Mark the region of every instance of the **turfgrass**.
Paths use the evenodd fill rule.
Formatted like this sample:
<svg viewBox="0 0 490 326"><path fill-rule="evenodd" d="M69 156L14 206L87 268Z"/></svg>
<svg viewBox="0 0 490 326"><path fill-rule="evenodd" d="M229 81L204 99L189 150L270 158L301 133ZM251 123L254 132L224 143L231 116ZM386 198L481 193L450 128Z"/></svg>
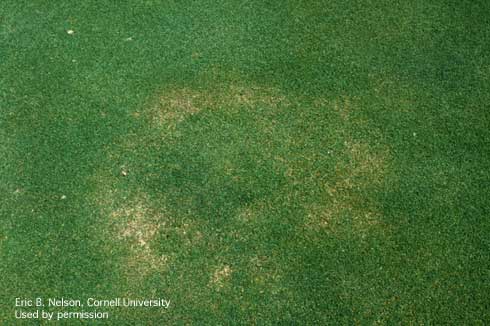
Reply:
<svg viewBox="0 0 490 326"><path fill-rule="evenodd" d="M486 1L154 1L114 3L107 1L5 1L0 2L0 285L0 324L14 324L14 298L165 297L172 301L170 309L109 309L112 318L102 324L316 325L327 324L486 324L490 322L489 196L490 58L490 4ZM86 324L73 319L70 324Z"/></svg>

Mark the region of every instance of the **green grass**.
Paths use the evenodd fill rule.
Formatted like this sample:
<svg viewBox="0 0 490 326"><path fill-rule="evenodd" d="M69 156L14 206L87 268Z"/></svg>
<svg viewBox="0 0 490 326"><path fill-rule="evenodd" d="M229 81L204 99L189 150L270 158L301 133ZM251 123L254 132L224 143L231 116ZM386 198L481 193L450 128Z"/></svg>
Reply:
<svg viewBox="0 0 490 326"><path fill-rule="evenodd" d="M490 198L487 193L490 182L490 3L486 1L297 1L145 1L116 3L108 1L3 1L0 9L0 325L14 325L15 298L164 297L172 300L169 310L108 308L111 318L97 322L109 325L159 324L234 325L295 325L384 324L388 325L483 324L490 323ZM68 324L88 324L73 318Z"/></svg>

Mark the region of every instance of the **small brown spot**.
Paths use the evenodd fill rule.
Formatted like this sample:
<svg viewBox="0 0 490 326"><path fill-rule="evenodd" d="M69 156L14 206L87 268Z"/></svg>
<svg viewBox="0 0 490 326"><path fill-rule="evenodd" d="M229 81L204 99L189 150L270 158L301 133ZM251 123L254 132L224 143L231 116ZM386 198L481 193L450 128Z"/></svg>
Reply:
<svg viewBox="0 0 490 326"><path fill-rule="evenodd" d="M229 280L230 277L232 273L232 270L230 266L226 265L225 265L221 267L217 269L216 269L212 276L211 282L218 288L222 288L227 280Z"/></svg>

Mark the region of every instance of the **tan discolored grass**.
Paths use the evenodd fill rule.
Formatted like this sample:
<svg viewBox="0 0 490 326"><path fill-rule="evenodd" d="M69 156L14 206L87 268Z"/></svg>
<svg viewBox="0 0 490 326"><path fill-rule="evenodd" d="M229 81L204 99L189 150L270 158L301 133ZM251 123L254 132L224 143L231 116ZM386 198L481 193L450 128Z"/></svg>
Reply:
<svg viewBox="0 0 490 326"><path fill-rule="evenodd" d="M261 288L266 289L274 288L276 292L280 288L282 288L281 281L282 277L280 272L275 267L270 258L266 256L254 256L250 259L249 266L249 271L252 275L253 279L253 283Z"/></svg>
<svg viewBox="0 0 490 326"><path fill-rule="evenodd" d="M149 208L144 206L141 202L137 202L137 203L128 207L121 208L113 212L110 217L117 220L122 220L126 222L120 233L120 237L123 239L130 240L142 247L148 247L148 243L154 236L160 227L160 224L153 223L148 216L150 215Z"/></svg>
<svg viewBox="0 0 490 326"><path fill-rule="evenodd" d="M236 83L231 85L219 84L212 89L194 89L183 87L177 87L165 89L159 92L150 105L148 110L152 124L158 128L175 129L176 126L187 118L204 110L209 109L214 110L223 108L229 111L235 110L241 107L256 108L276 108L280 106L287 106L291 104L290 100L277 89L270 87L256 86L247 86ZM140 116L139 112L135 115Z"/></svg>
<svg viewBox="0 0 490 326"><path fill-rule="evenodd" d="M323 200L307 207L307 226L311 228L317 227L334 230L341 224L349 220L354 231L364 233L373 230L374 227L382 227L381 214L375 202L365 195L371 189L382 185L388 166L388 150L376 151L365 143L345 141L345 153L346 159L338 163L336 167L336 180L330 184L326 184L323 193Z"/></svg>
<svg viewBox="0 0 490 326"><path fill-rule="evenodd" d="M122 174L108 169L100 168L90 179L95 188L90 199L98 210L101 217L100 225L104 226L101 234L104 238L105 250L112 252L116 251L123 254L121 264L124 275L129 279L140 279L151 273L165 270L171 255L161 255L155 251L152 245L159 232L163 229L170 219L160 211L153 209L147 194L139 190L128 191L123 189L120 181L125 178Z"/></svg>
<svg viewBox="0 0 490 326"><path fill-rule="evenodd" d="M346 121L350 119L353 112L358 106L358 100L356 97L346 96L345 95L334 99L318 98L313 101L313 106L317 108L326 108L336 113L342 120Z"/></svg>
<svg viewBox="0 0 490 326"><path fill-rule="evenodd" d="M229 280L233 271L232 272L232 268L228 265L224 265L219 267L214 271L214 272L211 278L210 283L213 287L218 288L218 289L224 287L224 286Z"/></svg>
<svg viewBox="0 0 490 326"><path fill-rule="evenodd" d="M252 223L258 221L262 219L264 214L270 209L270 203L266 199L262 200L258 200L251 204L246 205L239 209L235 217L238 222L245 223Z"/></svg>
<svg viewBox="0 0 490 326"><path fill-rule="evenodd" d="M351 129L364 128L366 122L358 113L361 103L358 97L345 95L332 99L320 97L312 101L314 108L328 110L337 116L341 123L337 134L340 139L344 139L342 151L328 151L331 160L337 161L333 176L318 190L322 197L315 202L306 204L306 224L308 228L318 229L318 228L334 230L342 224L349 222L354 231L364 233L381 226L382 215L374 201L367 195L374 189L382 186L386 173L389 168L390 156L389 150L381 146L376 146L354 139L351 135ZM286 158L276 157L275 159L284 166L284 175L294 184L304 183L310 175L314 175L315 183L322 174L312 174L308 171L313 168L314 162L326 158L315 151L302 157L301 165L293 164Z"/></svg>
<svg viewBox="0 0 490 326"><path fill-rule="evenodd" d="M101 216L101 235L104 239L104 250L121 254L121 267L122 275L132 284L141 280L154 273L164 272L183 248L189 248L200 244L204 237L200 226L192 219L180 216L179 220L175 218L175 213L164 206L165 200L159 200L157 206L146 192L140 189L126 188L126 178L136 172L122 164L120 168L100 167L90 179L93 189L89 199ZM155 247L160 236L167 236L172 237L173 241L180 246L169 248L163 254ZM110 160L120 161L122 156L112 152L108 154ZM118 148L125 148L131 143L131 139L127 139ZM128 171L125 176L121 171Z"/></svg>
<svg viewBox="0 0 490 326"><path fill-rule="evenodd" d="M291 101L277 89L271 87L267 87L255 86L249 87L237 85L230 85L226 91L226 95L225 100L230 104L235 104L247 106L251 107L260 105L272 107L277 107L278 105L282 105L287 106L291 104Z"/></svg>
<svg viewBox="0 0 490 326"><path fill-rule="evenodd" d="M145 195L140 195L135 199L113 211L110 216L117 242L125 244L129 251L125 263L128 268L126 270L132 275L143 277L149 273L164 270L169 260L169 256L163 255L159 255L152 249L152 243L156 236L167 223L161 214L152 209L148 204L148 200Z"/></svg>
<svg viewBox="0 0 490 326"><path fill-rule="evenodd" d="M352 101L350 97L344 96L340 98L335 100L334 99L333 106L334 110L340 115L342 119L347 120L353 109L352 105Z"/></svg>
<svg viewBox="0 0 490 326"><path fill-rule="evenodd" d="M365 143L353 141L347 141L344 143L348 161L338 165L337 170L342 178L342 182L347 186L353 187L354 179L358 178L357 186L362 188L371 185L379 185L384 178L388 163L388 152L386 149L376 150Z"/></svg>
<svg viewBox="0 0 490 326"><path fill-rule="evenodd" d="M162 126L164 125L171 129L186 118L201 111L203 108L203 103L206 99L203 93L187 88L179 88L175 89L169 89L162 92L158 97L157 102L154 106L151 111L153 117L153 121L158 126Z"/></svg>
<svg viewBox="0 0 490 326"><path fill-rule="evenodd" d="M249 222L257 218L257 213L253 208L249 207L244 207L238 212L237 216L238 220L245 222Z"/></svg>
<svg viewBox="0 0 490 326"><path fill-rule="evenodd" d="M326 230L335 231L340 225L349 221L353 230L362 233L373 231L374 228L383 226L382 225L380 212L373 207L355 204L351 204L351 201L355 201L359 199L346 196L339 199L335 198L328 198L323 204L310 206L308 210L308 222L307 226L310 228L315 228L319 227Z"/></svg>
<svg viewBox="0 0 490 326"><path fill-rule="evenodd" d="M342 122L338 136L345 139L343 152L331 154L338 162L335 168L335 177L321 189L324 198L306 206L308 228L335 230L338 224L350 221L353 230L365 233L381 226L382 217L377 205L364 195L370 188L382 185L389 160L389 150L376 148L366 143L354 140L349 136L349 129L359 121L354 111L360 106L356 97L342 96L333 100L317 99L314 105L328 108L338 115ZM129 178L133 173L132 167L124 165L126 156L111 152L110 159L117 161L121 168L117 176L111 171L103 182L96 196L100 209L109 220L111 235L117 243L127 250L125 264L133 277L139 278L154 272L166 270L169 263L177 258L176 250L160 256L153 247L159 235L167 235L183 248L204 245L202 229L192 220L180 215L179 224L172 220L172 214L153 207L148 195L144 191L122 190L124 186L116 178ZM146 119L149 123L149 129L157 135L169 135L181 123L190 117L206 110L221 110L225 113L244 108L257 111L257 123L273 130L274 115L269 115L297 102L295 98L285 96L280 90L270 87L232 83L227 85L218 85L212 89L197 89L186 87L167 88L156 95L149 106L133 114L134 119ZM295 163L287 157L271 156L280 171L284 167L284 176L297 185L309 178L309 170L314 169L314 162L324 158L319 153L302 151L300 163ZM236 221L243 224L258 223L271 204L259 201L242 208L235 216ZM210 284L218 288L223 287L231 277L233 271L229 265L224 264L211 271ZM138 150L142 143L137 136L131 135L117 145L118 150L128 153ZM234 178L239 173L232 158L224 158L221 167L225 174ZM256 280L261 283L278 277L257 270ZM284 201L295 201L293 192L284 196ZM232 237L243 238L243 234L237 231ZM286 138L282 141L294 143L295 140Z"/></svg>
<svg viewBox="0 0 490 326"><path fill-rule="evenodd" d="M273 258L273 256L255 255L250 258L246 268L249 275L252 289L258 292L259 296L266 296L275 297L274 302L271 302L268 307L274 310L281 310L289 302L293 302L297 297L297 295L286 280L287 271L285 272L283 264Z"/></svg>

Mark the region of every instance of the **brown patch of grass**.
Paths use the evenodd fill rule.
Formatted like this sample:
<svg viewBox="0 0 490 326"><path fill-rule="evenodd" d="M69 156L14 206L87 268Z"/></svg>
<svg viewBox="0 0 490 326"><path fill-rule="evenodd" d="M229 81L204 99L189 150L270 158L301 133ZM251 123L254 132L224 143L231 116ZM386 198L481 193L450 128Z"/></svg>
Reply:
<svg viewBox="0 0 490 326"><path fill-rule="evenodd" d="M365 121L355 113L360 103L358 98L342 96L333 100L321 98L314 102L314 106L328 108L337 114L346 125L340 132L338 136L346 139L343 152L334 154L340 158L335 168L335 176L333 181L326 184L322 192L324 194L322 202L313 204L308 209L308 226L314 228L319 227L333 230L348 219L352 222L352 229L362 234L382 225L381 218L381 213L369 196L369 192L382 186L389 163L389 150L380 146L374 147L364 142L353 140L350 129L355 128L364 128ZM381 91L376 88L376 92Z"/></svg>
<svg viewBox="0 0 490 326"><path fill-rule="evenodd" d="M225 108L228 110L233 110L243 106L252 108L256 107L267 108L276 108L281 105L286 106L291 103L285 95L275 88L258 86L246 86L237 83L229 85L218 84L211 90L202 90L187 88L169 88L160 92L156 98L152 102L150 110L148 110L154 125L160 128L174 129L180 123L190 116L198 113L205 109L214 109Z"/></svg>
<svg viewBox="0 0 490 326"><path fill-rule="evenodd" d="M104 226L101 234L105 239L104 249L110 252L117 251L123 254L122 263L125 267L122 270L126 277L139 279L153 272L164 270L169 260L169 255L160 255L152 248L152 243L159 233L168 222L168 218L160 211L153 209L146 193L138 190L124 190L118 182L126 177L114 170L101 168L90 178L95 188L91 196L91 201L100 212L101 220L100 224Z"/></svg>
<svg viewBox="0 0 490 326"><path fill-rule="evenodd" d="M202 54L198 52L194 52L191 54L191 58L194 60L200 59L202 55L200 55Z"/></svg>
<svg viewBox="0 0 490 326"><path fill-rule="evenodd" d="M223 287L229 280L233 271L229 265L223 265L216 269L213 274L210 282L214 287L218 288L218 289Z"/></svg>
<svg viewBox="0 0 490 326"><path fill-rule="evenodd" d="M248 222L256 218L256 212L250 207L244 207L244 208L240 210L237 216L239 220L246 222Z"/></svg>
<svg viewBox="0 0 490 326"><path fill-rule="evenodd" d="M370 184L380 185L384 177L388 162L387 163L388 150L376 151L371 147L364 143L349 141L345 141L345 148L348 159L347 165L338 166L338 170L342 177L343 181L346 185L352 183L352 179L359 178L360 180L358 185L362 187L368 186Z"/></svg>
<svg viewBox="0 0 490 326"><path fill-rule="evenodd" d="M256 201L253 203L242 207L238 212L236 216L236 219L242 222L248 223L253 222L261 218L261 214L264 214L269 207L270 203L268 203L266 199L261 201Z"/></svg>
<svg viewBox="0 0 490 326"><path fill-rule="evenodd" d="M344 96L339 99L335 100L333 105L335 110L342 118L342 119L347 120L352 110L352 106L351 99L348 97Z"/></svg>
<svg viewBox="0 0 490 326"><path fill-rule="evenodd" d="M338 133L338 137L346 139L342 152L327 151L332 160L337 160L334 177L324 184L319 190L322 198L313 203L306 204L306 226L310 229L320 229L336 230L340 225L350 221L353 230L364 233L382 225L381 214L376 204L368 195L374 188L381 187L385 178L386 172L389 167L389 149L380 147L374 147L365 142L353 140L349 129L356 128L364 128L363 124L366 123L355 110L359 110L360 98L353 96L341 96L334 99L318 98L313 101L313 106L318 109L329 110L340 118L341 128ZM315 151L303 157L302 166L292 164L285 158L275 158L285 166L285 176L294 184L305 182L305 178L313 178L310 182L320 182L321 174L310 173L313 163L326 158Z"/></svg>
<svg viewBox="0 0 490 326"><path fill-rule="evenodd" d="M229 104L235 104L249 106L253 106L262 105L272 107L276 107L281 104L286 106L291 104L290 100L275 88L255 86L251 87L247 87L238 85L230 85L226 92L227 95L226 100Z"/></svg>
<svg viewBox="0 0 490 326"><path fill-rule="evenodd" d="M362 233L369 232L373 227L382 227L381 214L374 202L366 195L371 189L381 186L388 166L388 150L376 151L365 143L346 141L345 146L345 152L346 160L339 162L336 167L337 180L330 184L325 185L324 192L324 200L320 203L313 204L307 208L308 227L319 227L333 230L346 219L350 219L354 230Z"/></svg>
<svg viewBox="0 0 490 326"><path fill-rule="evenodd" d="M144 276L151 272L158 271L164 269L169 257L164 255L157 255L150 245L159 231L165 226L166 222L163 217L148 206L146 196L140 196L140 197L115 210L110 214L110 218L115 226L116 239L126 244L129 249L129 253L126 260L127 270L133 275Z"/></svg>
<svg viewBox="0 0 490 326"><path fill-rule="evenodd" d="M355 108L355 103L357 99L352 97L346 96L341 96L332 100L323 98L318 98L313 101L313 105L318 108L324 107L334 111L339 115L341 119L345 121L350 119L351 114Z"/></svg>
<svg viewBox="0 0 490 326"><path fill-rule="evenodd" d="M254 288L262 295L274 296L278 300L272 305L276 305L275 309L279 309L285 304L294 300L295 296L294 292L291 289L284 281L284 277L283 270L279 267L282 265L271 257L262 255L251 256L247 268L250 275L253 289Z"/></svg>
<svg viewBox="0 0 490 326"><path fill-rule="evenodd" d="M100 168L91 178L94 188L90 200L100 212L102 229L100 236L104 238L104 250L111 252L117 252L121 254L121 273L130 283L139 282L152 273L163 272L167 270L167 266L172 262L180 250L171 248L163 254L157 251L154 246L160 235L164 234L174 236L175 241L186 247L199 245L204 237L199 228L192 220L183 217L177 221L173 218L174 214L165 207L155 208L147 193L138 189L129 189L125 190L119 181L126 178L115 170Z"/></svg>
<svg viewBox="0 0 490 326"><path fill-rule="evenodd" d="M175 128L176 124L182 121L186 118L201 111L202 107L203 93L186 88L179 88L175 89L169 89L162 92L159 97L155 106L152 111L154 122L159 126L165 125L170 129Z"/></svg>
<svg viewBox="0 0 490 326"><path fill-rule="evenodd" d="M249 269L253 274L253 282L259 286L264 287L271 285L278 286L280 281L281 277L278 271L274 268L270 258L265 256L255 256L250 259Z"/></svg>

